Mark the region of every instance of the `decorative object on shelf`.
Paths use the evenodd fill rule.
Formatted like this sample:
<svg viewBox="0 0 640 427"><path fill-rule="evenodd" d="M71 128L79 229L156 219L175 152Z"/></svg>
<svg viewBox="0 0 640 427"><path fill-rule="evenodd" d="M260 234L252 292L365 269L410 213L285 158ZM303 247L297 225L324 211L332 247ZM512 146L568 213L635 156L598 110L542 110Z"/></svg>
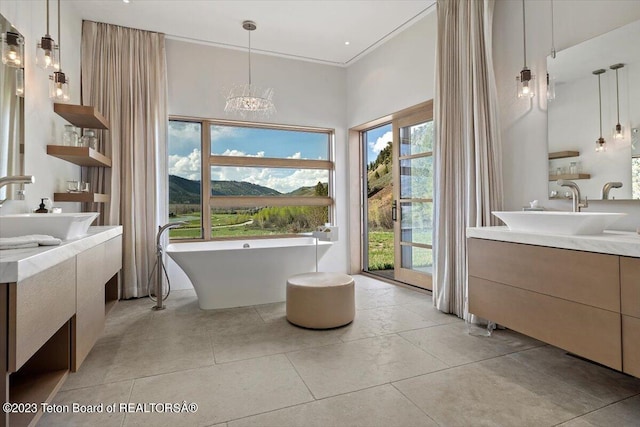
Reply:
<svg viewBox="0 0 640 427"><path fill-rule="evenodd" d="M596 152L602 152L606 151L606 142L602 135L602 111L601 88L601 75L607 71L603 69L599 69L591 72L598 77L599 113L599 123L600 137L596 141Z"/></svg>
<svg viewBox="0 0 640 427"><path fill-rule="evenodd" d="M98 140L96 136L95 130L90 129L86 129L85 131L84 129L84 134L82 137L81 142L81 146L86 147L88 147L95 150L97 146L97 142Z"/></svg>
<svg viewBox="0 0 640 427"><path fill-rule="evenodd" d="M577 162L572 162L570 163L569 172L570 174L574 175L578 173L578 169Z"/></svg>
<svg viewBox="0 0 640 427"><path fill-rule="evenodd" d="M15 80L16 85L15 86L15 92L16 96L23 97L24 97L25 86L24 85L24 68L18 68L14 71L16 71Z"/></svg>
<svg viewBox="0 0 640 427"><path fill-rule="evenodd" d="M60 34L61 19L60 16L60 0L58 0L58 44L59 66L58 71L55 71L50 77L50 84L49 97L54 100L60 102L64 102L69 101L70 97L69 90L69 80L62 70Z"/></svg>
<svg viewBox="0 0 640 427"><path fill-rule="evenodd" d="M65 129L63 133L63 146L79 146L79 136L77 132L76 127L72 125L64 125Z"/></svg>
<svg viewBox="0 0 640 427"><path fill-rule="evenodd" d="M47 71L55 71L59 70L60 65L58 61L58 46L49 34L49 0L46 0L46 33L37 45L36 54L36 65L41 68Z"/></svg>
<svg viewBox="0 0 640 427"><path fill-rule="evenodd" d="M16 68L23 68L24 52L24 38L16 32L8 31L1 35L2 47L2 63L8 66Z"/></svg>
<svg viewBox="0 0 640 427"><path fill-rule="evenodd" d="M616 95L617 117L617 123L614 128L613 135L613 139L617 139L619 140L624 138L624 129L620 122L620 106L619 89L618 70L624 67L624 64L620 63L609 66L610 69L615 70L616 76Z"/></svg>
<svg viewBox="0 0 640 427"><path fill-rule="evenodd" d="M69 180L71 181L67 181L67 192L73 193L74 192L78 192L80 188L80 184L79 181L75 180Z"/></svg>
<svg viewBox="0 0 640 427"><path fill-rule="evenodd" d="M531 71L527 66L526 43L526 30L525 7L525 2L522 0L523 32L523 41L524 65L518 76L516 76L517 86L517 98L531 98L535 96L535 91L534 82L535 78Z"/></svg>
<svg viewBox="0 0 640 427"><path fill-rule="evenodd" d="M269 115L275 112L275 107L272 100L274 93L273 88L262 89L252 84L251 73L251 32L257 29L255 22L247 20L242 23L242 27L248 32L249 38L248 51L249 69L249 75L248 84L241 84L231 89L226 99L225 113L239 113L244 116L247 112L265 115Z"/></svg>

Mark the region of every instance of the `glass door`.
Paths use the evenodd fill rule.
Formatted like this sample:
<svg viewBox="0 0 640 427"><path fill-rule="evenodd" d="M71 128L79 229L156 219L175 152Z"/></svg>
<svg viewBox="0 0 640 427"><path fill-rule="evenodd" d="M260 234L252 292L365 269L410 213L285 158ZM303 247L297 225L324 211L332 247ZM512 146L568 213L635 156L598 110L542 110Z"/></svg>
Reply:
<svg viewBox="0 0 640 427"><path fill-rule="evenodd" d="M431 115L424 112L393 121L394 146L393 155L393 175L394 180L393 191L392 218L394 222L394 275L396 280L426 289L431 290L433 261L432 250L433 224L433 153L434 125Z"/></svg>

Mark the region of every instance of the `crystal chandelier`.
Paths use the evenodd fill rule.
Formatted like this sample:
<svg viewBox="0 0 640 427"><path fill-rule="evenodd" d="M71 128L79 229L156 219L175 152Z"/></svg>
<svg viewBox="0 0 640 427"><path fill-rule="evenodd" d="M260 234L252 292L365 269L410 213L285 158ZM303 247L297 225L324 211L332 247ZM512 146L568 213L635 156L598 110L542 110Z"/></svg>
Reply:
<svg viewBox="0 0 640 427"><path fill-rule="evenodd" d="M273 89L269 88L263 89L252 84L251 75L251 32L257 29L255 22L246 20L242 24L243 29L247 30L249 35L248 53L249 73L248 84L244 84L238 85L231 89L226 99L225 113L238 113L244 116L247 112L256 114L269 115L275 112L275 107L272 100L274 93Z"/></svg>

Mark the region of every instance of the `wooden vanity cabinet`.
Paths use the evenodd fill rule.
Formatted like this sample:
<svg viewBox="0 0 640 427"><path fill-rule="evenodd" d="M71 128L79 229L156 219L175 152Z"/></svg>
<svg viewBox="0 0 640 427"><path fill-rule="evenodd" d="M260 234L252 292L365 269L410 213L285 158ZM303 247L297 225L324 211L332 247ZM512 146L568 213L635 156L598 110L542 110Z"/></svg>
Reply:
<svg viewBox="0 0 640 427"><path fill-rule="evenodd" d="M621 297L620 256L609 255L507 242L468 238L469 312L586 358L618 370L623 369L622 336L620 305Z"/></svg>
<svg viewBox="0 0 640 427"><path fill-rule="evenodd" d="M640 378L640 258L620 257L621 287L622 340L623 362L623 372Z"/></svg>

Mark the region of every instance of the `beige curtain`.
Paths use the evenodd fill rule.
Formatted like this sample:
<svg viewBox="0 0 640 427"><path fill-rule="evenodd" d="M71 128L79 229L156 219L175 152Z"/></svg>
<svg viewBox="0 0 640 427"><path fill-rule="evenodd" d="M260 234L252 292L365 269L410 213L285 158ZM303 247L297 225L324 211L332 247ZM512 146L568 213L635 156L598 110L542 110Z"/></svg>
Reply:
<svg viewBox="0 0 640 427"><path fill-rule="evenodd" d="M148 277L155 260L155 237L159 224L167 222L167 205L166 142L168 133L166 60L164 35L157 33L94 22L84 21L82 36L82 98L84 104L97 107L110 122L110 130L102 132L99 150L112 157L112 168L93 168L84 170L94 191L111 194L111 203L92 207L100 209L102 222L106 224L123 224L123 257L122 298L145 297Z"/></svg>
<svg viewBox="0 0 640 427"><path fill-rule="evenodd" d="M434 303L439 310L469 319L466 305L467 291L467 268L466 227L495 224L490 211L500 210L502 205L502 177L499 127L497 121L497 98L492 59L492 32L493 0L437 0L437 19L438 31L435 112L436 134L435 161L435 232Z"/></svg>

